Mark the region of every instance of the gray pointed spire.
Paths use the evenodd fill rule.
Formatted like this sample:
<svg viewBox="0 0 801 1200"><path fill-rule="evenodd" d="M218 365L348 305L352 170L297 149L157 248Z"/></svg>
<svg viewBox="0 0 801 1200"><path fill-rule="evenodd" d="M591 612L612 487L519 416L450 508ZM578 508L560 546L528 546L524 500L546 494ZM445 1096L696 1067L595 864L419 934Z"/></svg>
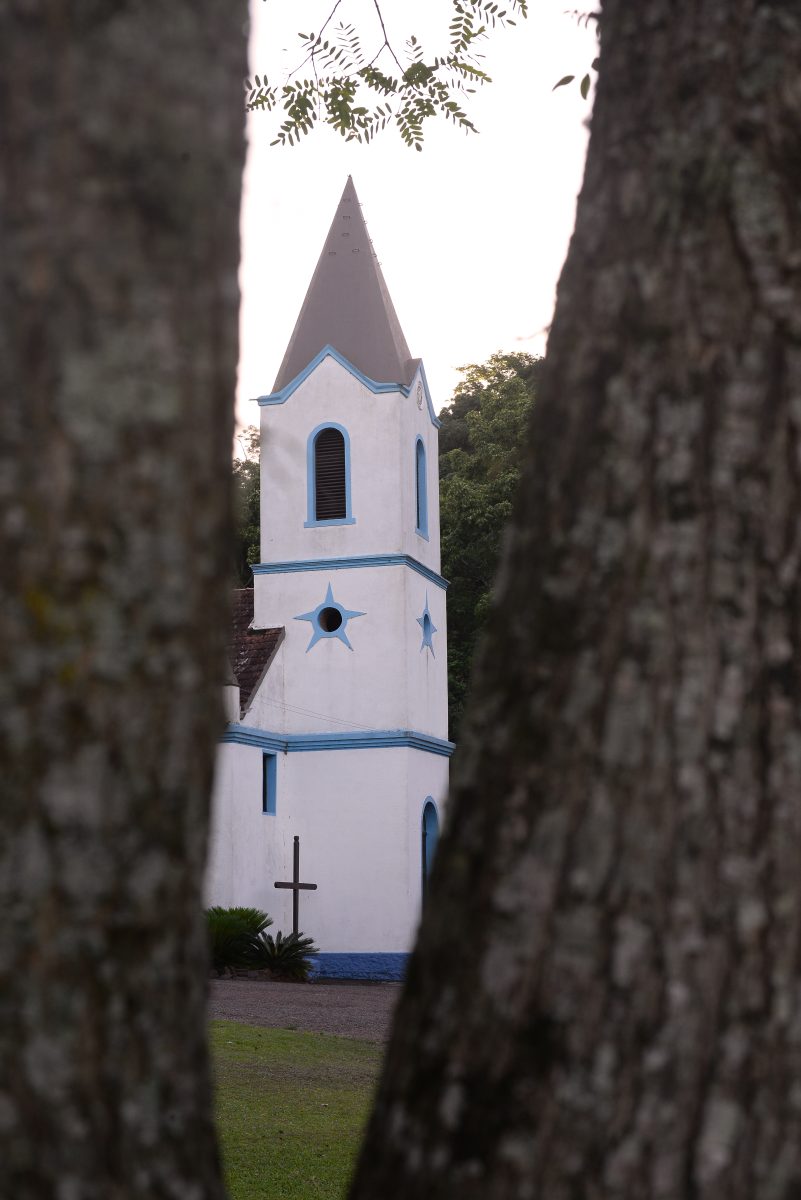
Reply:
<svg viewBox="0 0 801 1200"><path fill-rule="evenodd" d="M412 359L368 234L352 178L349 176L273 388L276 393L304 370L325 345L329 344L369 378L377 382L410 384L418 361Z"/></svg>

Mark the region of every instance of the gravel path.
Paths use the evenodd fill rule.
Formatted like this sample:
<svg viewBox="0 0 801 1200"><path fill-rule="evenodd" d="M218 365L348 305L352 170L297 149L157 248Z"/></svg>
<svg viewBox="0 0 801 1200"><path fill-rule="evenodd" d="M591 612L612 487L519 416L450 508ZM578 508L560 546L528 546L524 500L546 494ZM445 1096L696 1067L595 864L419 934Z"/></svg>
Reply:
<svg viewBox="0 0 801 1200"><path fill-rule="evenodd" d="M230 980L210 980L209 1015L211 1019L224 1019L254 1025L315 1031L380 1043L387 1042L393 1010L400 994L401 985L394 983L373 984L321 983L298 984L234 979Z"/></svg>

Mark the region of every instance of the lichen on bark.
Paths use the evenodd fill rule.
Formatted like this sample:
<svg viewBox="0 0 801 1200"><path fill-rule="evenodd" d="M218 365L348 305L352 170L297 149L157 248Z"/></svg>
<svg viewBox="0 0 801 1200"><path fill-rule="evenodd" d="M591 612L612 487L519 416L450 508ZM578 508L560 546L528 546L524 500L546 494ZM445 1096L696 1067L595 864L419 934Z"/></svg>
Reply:
<svg viewBox="0 0 801 1200"><path fill-rule="evenodd" d="M532 430L529 462L497 583L430 896L351 1196L494 1200L643 1200L782 1200L801 1191L801 1007L799 844L801 825L799 564L801 336L801 176L801 16L795 3L717 0L679 12L665 0L604 0L601 13L601 60L585 179L557 304Z"/></svg>
<svg viewBox="0 0 801 1200"><path fill-rule="evenodd" d="M156 1197L223 1197L212 1119L204 1017L204 945L200 894L223 656L232 408L237 352L238 217L244 140L241 82L246 71L245 6L176 0L157 14L143 1L12 0L0 9L0 550L4 570L0 614L0 907L0 1190L18 1200L152 1200Z"/></svg>

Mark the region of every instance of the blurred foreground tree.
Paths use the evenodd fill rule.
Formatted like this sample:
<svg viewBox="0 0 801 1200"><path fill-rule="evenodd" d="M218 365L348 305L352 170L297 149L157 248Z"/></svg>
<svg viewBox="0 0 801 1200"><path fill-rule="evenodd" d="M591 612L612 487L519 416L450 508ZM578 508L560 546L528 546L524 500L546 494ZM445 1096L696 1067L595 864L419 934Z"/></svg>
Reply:
<svg viewBox="0 0 801 1200"><path fill-rule="evenodd" d="M535 407L527 466L509 530L457 760L448 821L351 1200L644 1200L787 1200L801 1193L801 462L801 10L796 0L711 0L678 13L668 0L605 0L601 12L601 55L586 172Z"/></svg>
<svg viewBox="0 0 801 1200"><path fill-rule="evenodd" d="M215 1144L205 1043L205 944L201 890L215 744L222 722L220 699L230 566L230 454L237 346L240 183L244 160L245 1L173 0L157 14L143 1L12 0L0 6L0 542L3 566L0 626L0 1179L1 1195L18 1200L141 1200L224 1196Z"/></svg>
<svg viewBox="0 0 801 1200"><path fill-rule="evenodd" d="M240 185L245 154L241 83L246 73L246 3L176 0L159 13L156 41L152 6L143 0L8 0L0 9L0 545L3 567L0 613L0 905L0 1191L16 1200L136 1200L223 1196L214 1138L204 1030L205 950L201 896L214 751L222 720L220 697L230 574L232 405L236 372Z"/></svg>
<svg viewBox="0 0 801 1200"><path fill-rule="evenodd" d="M797 869L801 818L801 522L801 222L799 212L801 15L795 0L710 0L677 18L668 0L605 0L598 90L586 178L559 296L521 493L513 515L431 895L352 1196L359 1198L788 1200L801 1191L801 890ZM0 746L4 768L0 828L0 1152L5 1190L17 1200L220 1197L202 1034L200 887L221 672L229 532L226 508L236 343L236 275L245 7L176 0L159 17L159 53L154 55L151 5L15 0L0 9L0 126L4 129L0 274L0 425L4 602L0 614Z"/></svg>

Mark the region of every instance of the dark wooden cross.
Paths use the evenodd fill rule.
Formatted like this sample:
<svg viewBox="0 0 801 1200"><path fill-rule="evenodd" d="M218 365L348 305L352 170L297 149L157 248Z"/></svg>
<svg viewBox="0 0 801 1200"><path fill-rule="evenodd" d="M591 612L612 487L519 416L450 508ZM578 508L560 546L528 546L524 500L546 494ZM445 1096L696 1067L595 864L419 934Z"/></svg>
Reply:
<svg viewBox="0 0 801 1200"><path fill-rule="evenodd" d="M311 883L302 883L298 880L300 875L299 866L299 836L295 835L293 850L293 880L289 882L275 882L275 888L291 889L293 893L293 932L297 937L299 930L299 890L316 890L318 885Z"/></svg>

